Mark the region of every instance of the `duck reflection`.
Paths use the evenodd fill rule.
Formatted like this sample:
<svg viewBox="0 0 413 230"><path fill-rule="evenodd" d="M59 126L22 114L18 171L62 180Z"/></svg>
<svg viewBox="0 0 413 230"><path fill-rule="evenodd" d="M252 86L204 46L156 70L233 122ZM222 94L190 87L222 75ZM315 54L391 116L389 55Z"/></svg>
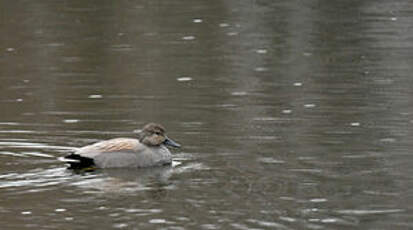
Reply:
<svg viewBox="0 0 413 230"><path fill-rule="evenodd" d="M174 189L174 186L170 179L174 172L174 167L170 165L151 168L118 168L108 169L82 170L72 171L76 174L80 174L83 178L90 176L90 179L85 179L71 184L84 189L84 193L129 193L141 191L150 191L153 196L157 197L159 193L163 193L168 190ZM91 175L98 175L98 177L91 176Z"/></svg>

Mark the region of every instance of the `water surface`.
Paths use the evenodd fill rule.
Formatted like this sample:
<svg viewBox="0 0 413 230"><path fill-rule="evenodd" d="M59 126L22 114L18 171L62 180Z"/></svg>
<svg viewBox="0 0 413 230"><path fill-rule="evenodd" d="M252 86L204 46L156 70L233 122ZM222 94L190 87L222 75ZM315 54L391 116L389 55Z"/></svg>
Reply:
<svg viewBox="0 0 413 230"><path fill-rule="evenodd" d="M404 1L298 1L142 1L93 1L83 2L61 1L12 1L4 3L0 23L0 183L0 226L9 229L283 229L412 229L413 180L412 135L413 126L412 85L412 5ZM167 167L148 169L114 169L83 173L70 172L58 159L78 147L113 137L133 137L137 129L149 121L161 122L168 130L168 135L183 145L182 149L174 151L174 165Z"/></svg>

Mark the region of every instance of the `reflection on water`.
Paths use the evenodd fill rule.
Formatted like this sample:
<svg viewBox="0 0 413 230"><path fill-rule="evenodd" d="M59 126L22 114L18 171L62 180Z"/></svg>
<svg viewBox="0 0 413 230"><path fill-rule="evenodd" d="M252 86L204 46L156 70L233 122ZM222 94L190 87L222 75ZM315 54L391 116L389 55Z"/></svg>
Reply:
<svg viewBox="0 0 413 230"><path fill-rule="evenodd" d="M199 170L206 170L207 168L198 163L194 163L178 167L182 163L174 161L172 166L159 167L153 168L131 169L102 169L93 171L93 175L98 175L98 177L93 176L91 180L86 180L83 176L80 181L75 181L70 184L80 187L90 193L98 192L107 194L110 193L132 193L142 191L157 191L175 189L175 185L168 180L175 174L184 173L188 171Z"/></svg>
<svg viewBox="0 0 413 230"><path fill-rule="evenodd" d="M6 229L42 228L59 229L320 229L413 229L411 202L412 181L411 132L413 123L411 71L412 6L404 1L318 1L142 1L61 2L11 1L5 3L0 26L0 100L0 225ZM174 166L161 168L100 170L80 173L67 170L59 158L80 147L104 139L135 136L137 128L150 121L161 122L184 148L174 152Z"/></svg>
<svg viewBox="0 0 413 230"><path fill-rule="evenodd" d="M173 185L168 182L169 178L174 174L184 173L196 170L207 170L208 168L199 163L182 164L186 159L178 155L171 166L158 167L152 168L130 169L99 169L91 171L79 170L70 170L66 167L62 167L46 169L40 168L33 169L25 172L11 172L0 175L0 188L7 188L20 187L20 193L41 191L38 188L47 187L52 190L54 186L60 184L67 184L83 188L87 193L100 192L107 193L111 192L116 193L121 193L134 192L146 190L151 190L157 188L168 189L172 189ZM24 152L21 155L7 152L0 152L3 155L10 155L16 157L37 157L50 158L53 156L39 153L34 153L28 154ZM57 163L55 159L47 163Z"/></svg>

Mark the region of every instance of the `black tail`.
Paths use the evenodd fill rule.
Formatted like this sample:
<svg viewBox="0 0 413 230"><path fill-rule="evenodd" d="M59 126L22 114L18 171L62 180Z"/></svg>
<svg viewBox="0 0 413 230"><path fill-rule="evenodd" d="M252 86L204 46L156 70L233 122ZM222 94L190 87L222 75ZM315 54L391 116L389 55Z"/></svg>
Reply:
<svg viewBox="0 0 413 230"><path fill-rule="evenodd" d="M72 153L72 154L69 155L64 157L63 161L64 161L69 164L69 165L68 169L72 169L76 170L77 169L81 169L90 168L95 166L93 159L85 157L83 157L77 154Z"/></svg>

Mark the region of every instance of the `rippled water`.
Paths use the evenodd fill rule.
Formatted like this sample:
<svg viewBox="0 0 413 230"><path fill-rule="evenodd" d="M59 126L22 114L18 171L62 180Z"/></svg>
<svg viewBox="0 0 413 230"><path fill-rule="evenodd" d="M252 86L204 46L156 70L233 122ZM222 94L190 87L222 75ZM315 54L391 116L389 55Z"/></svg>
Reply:
<svg viewBox="0 0 413 230"><path fill-rule="evenodd" d="M412 5L405 1L274 1L141 1L11 1L3 3L0 24L0 182L0 229L246 229L413 229L413 174L412 139L413 113L412 100ZM132 137L141 126L150 121L161 122L168 130L168 135L183 145L182 149L174 151L173 166L147 169L118 169L77 172L70 171L57 159L81 146L113 137Z"/></svg>

